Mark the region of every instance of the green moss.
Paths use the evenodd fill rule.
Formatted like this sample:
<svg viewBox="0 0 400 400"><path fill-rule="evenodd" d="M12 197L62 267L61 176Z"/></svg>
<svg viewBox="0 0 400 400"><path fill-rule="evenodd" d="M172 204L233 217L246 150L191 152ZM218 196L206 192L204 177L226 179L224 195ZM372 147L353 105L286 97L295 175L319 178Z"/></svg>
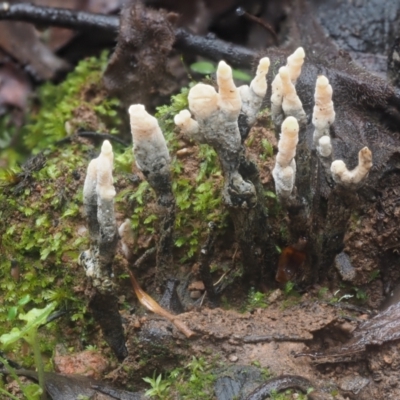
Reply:
<svg viewBox="0 0 400 400"><path fill-rule="evenodd" d="M25 307L30 307L34 304L42 305L54 300L62 307L83 309L83 305L73 292L72 287L77 284L77 279L81 274L77 274L76 260L78 255L88 244L87 237L76 235L76 227L83 222L79 210L81 202L81 182L75 181L71 177L71 170L80 170L82 174L86 166L76 147L66 147L52 156L51 160L42 170L32 173L31 179L21 194L16 194L13 186L5 188L0 192L0 207L1 211L0 230L2 237L0 248L0 286L2 294L0 305L0 333L6 332L13 321L8 321L8 312L22 296L30 295L32 302ZM12 263L20 269L19 280L11 276Z"/></svg>
<svg viewBox="0 0 400 400"><path fill-rule="evenodd" d="M72 73L71 72L63 82L57 85L49 82L44 84L39 90L38 99L39 110L31 114L24 130L24 141L28 149L36 152L53 144L78 128L103 132L107 131L107 126L112 126L108 133L116 133L119 124L119 120L116 108L119 104L118 99L106 97L102 84L102 75L107 63L107 52L103 52L99 58L91 57L80 62Z"/></svg>
<svg viewBox="0 0 400 400"><path fill-rule="evenodd" d="M89 158L87 145L65 143L54 149L50 146L79 128L115 133L120 122L117 112L118 100L107 97L102 85L101 77L107 61L107 54L103 53L100 58L90 58L80 62L61 84L46 83L39 89L38 102L32 106L27 125L23 129L24 142L30 152L36 153L45 148L46 163L42 169L27 171L15 166L0 171L0 290L1 294L0 309L0 334L9 331L11 326L18 325L18 320L13 320L11 311L24 296L30 295L31 302L23 306L25 311L35 306L42 306L51 301L56 301L59 308L75 309L68 317L76 322L76 329L83 330L79 326L86 310L83 299L73 291L84 279L84 273L76 262L78 254L89 246L87 234L77 234L77 228L86 226L82 216L82 186ZM19 268L19 279L10 273L12 266Z"/></svg>

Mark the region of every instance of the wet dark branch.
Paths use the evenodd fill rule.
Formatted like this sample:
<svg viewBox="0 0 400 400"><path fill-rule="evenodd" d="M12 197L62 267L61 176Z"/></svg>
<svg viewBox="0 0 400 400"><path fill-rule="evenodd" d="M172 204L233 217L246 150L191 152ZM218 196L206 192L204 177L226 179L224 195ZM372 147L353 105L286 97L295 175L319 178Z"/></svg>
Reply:
<svg viewBox="0 0 400 400"><path fill-rule="evenodd" d="M222 59L234 66L247 66L252 65L253 62L259 55L253 50L218 39L214 35L210 34L204 37L191 34L183 29L177 29L175 32L176 37L175 46L178 50L189 51L202 56L218 61Z"/></svg>
<svg viewBox="0 0 400 400"><path fill-rule="evenodd" d="M3 1L0 5L0 20L12 20L29 22L35 24L47 25L86 31L94 29L116 35L119 28L119 18L116 16L104 15L58 8L35 6L28 3L23 3L11 4ZM223 41L211 35L204 37L194 35L180 28L175 30L176 40L174 45L177 50L182 51L187 51L196 54L218 61L222 59L235 66L249 66L257 55L254 50Z"/></svg>
<svg viewBox="0 0 400 400"><path fill-rule="evenodd" d="M66 9L58 8L36 6L28 3L23 3L11 4L3 1L0 5L0 19L30 22L36 24L48 25L81 30L95 29L110 32L117 32L119 27L119 18L115 16L110 16L79 11L74 11Z"/></svg>

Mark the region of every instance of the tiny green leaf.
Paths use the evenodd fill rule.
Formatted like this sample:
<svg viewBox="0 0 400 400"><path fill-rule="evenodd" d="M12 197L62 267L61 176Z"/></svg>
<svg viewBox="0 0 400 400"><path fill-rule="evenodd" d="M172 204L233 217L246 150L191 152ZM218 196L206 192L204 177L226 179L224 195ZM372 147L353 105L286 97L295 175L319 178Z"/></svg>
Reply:
<svg viewBox="0 0 400 400"><path fill-rule="evenodd" d="M252 78L249 74L243 71L234 69L232 71L233 78L239 80L246 82L250 82Z"/></svg>
<svg viewBox="0 0 400 400"><path fill-rule="evenodd" d="M190 69L194 72L199 73L204 75L208 75L213 73L216 71L216 67L213 63L205 61L199 61L201 62L196 62L190 65Z"/></svg>

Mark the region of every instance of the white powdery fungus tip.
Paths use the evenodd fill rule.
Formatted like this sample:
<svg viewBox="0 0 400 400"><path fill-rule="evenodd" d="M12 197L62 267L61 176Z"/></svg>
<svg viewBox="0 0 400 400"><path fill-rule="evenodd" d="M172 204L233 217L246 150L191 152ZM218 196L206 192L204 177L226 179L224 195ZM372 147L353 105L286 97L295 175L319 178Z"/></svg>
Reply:
<svg viewBox="0 0 400 400"><path fill-rule="evenodd" d="M136 160L137 166L143 171L151 172L158 168L166 167L169 163L170 159L169 153L164 136L159 126L156 118L147 113L144 106L140 104L135 105L131 105L128 111L130 115L131 129L133 144L133 150Z"/></svg>
<svg viewBox="0 0 400 400"><path fill-rule="evenodd" d="M290 55L287 59L287 66L289 71L289 75L291 80L294 85L301 73L301 69L304 62L305 54L305 50L301 47L300 47L296 49L294 53Z"/></svg>
<svg viewBox="0 0 400 400"><path fill-rule="evenodd" d="M105 140L101 148L101 153L105 155L112 153L112 147L111 143L107 140Z"/></svg>
<svg viewBox="0 0 400 400"><path fill-rule="evenodd" d="M255 78L251 81L250 88L260 97L264 97L266 93L267 89L267 85L266 76L269 70L270 62L269 58L267 57L263 57L265 58L260 59Z"/></svg>
<svg viewBox="0 0 400 400"><path fill-rule="evenodd" d="M218 104L221 110L225 111L232 117L236 117L240 112L242 104L240 94L238 90L235 85L232 75L232 70L230 66L223 61L221 61L218 66L217 70L216 75L218 86Z"/></svg>
<svg viewBox="0 0 400 400"><path fill-rule="evenodd" d="M186 125L191 118L191 115L189 111L185 109L186 110L181 110L174 118L174 123L178 126L182 127Z"/></svg>
<svg viewBox="0 0 400 400"><path fill-rule="evenodd" d="M187 110L181 110L174 118L174 123L185 133L191 135L195 135L199 130L199 126L197 122L191 118L191 113Z"/></svg>
<svg viewBox="0 0 400 400"><path fill-rule="evenodd" d="M88 166L85 179L83 191L83 202L86 204L91 203L95 203L97 202L94 197L96 196L97 172L97 162L98 162L97 158L92 160L91 160Z"/></svg>
<svg viewBox="0 0 400 400"><path fill-rule="evenodd" d="M291 81L288 67L281 67L279 71L279 75L281 79L282 87L282 107L283 111L286 116L293 116L302 124L306 125L306 115L303 109L301 101L297 95L295 87Z"/></svg>
<svg viewBox="0 0 400 400"><path fill-rule="evenodd" d="M162 136L161 130L158 134L159 129L158 122L156 118L152 116L146 111L144 106L140 104L131 105L128 110L130 117L130 121L132 137L135 144L141 140L145 140L154 135L159 136L160 132Z"/></svg>
<svg viewBox="0 0 400 400"><path fill-rule="evenodd" d="M278 144L278 153L276 158L276 162L283 168L289 165L294 158L296 154L296 147L298 142L298 138L299 126L296 118L292 117L287 117L282 124L281 132L280 137Z"/></svg>
<svg viewBox="0 0 400 400"><path fill-rule="evenodd" d="M220 61L217 68L217 77L221 78L222 79L228 79L232 78L232 70L230 66L224 61Z"/></svg>
<svg viewBox="0 0 400 400"><path fill-rule="evenodd" d="M315 127L314 136L313 135L314 142L317 146L320 138L325 135L329 135L329 128L333 123L335 119L335 115L334 106L332 99L333 90L327 78L321 75L317 78L314 99L315 97L315 105L313 111L312 123Z"/></svg>
<svg viewBox="0 0 400 400"><path fill-rule="evenodd" d="M97 159L97 181L96 190L99 197L106 200L112 200L115 196L116 193L113 184L112 169L113 171L113 154L112 147L109 141L107 140L103 142L101 153Z"/></svg>
<svg viewBox="0 0 400 400"><path fill-rule="evenodd" d="M332 148L330 136L323 136L319 139L318 143L317 148L318 153L323 157L328 157L330 156L332 152Z"/></svg>
<svg viewBox="0 0 400 400"><path fill-rule="evenodd" d="M299 47L296 51L287 58L287 65L280 68L272 83L271 108L272 119L276 127L279 127L284 117L291 115L295 117L303 127L307 122L307 118L302 106L302 104L296 92L295 85L296 82L301 73L301 69L304 62L305 54L303 47Z"/></svg>
<svg viewBox="0 0 400 400"><path fill-rule="evenodd" d="M239 93L241 100L241 113L247 117L247 122L249 126L252 126L255 122L265 96L267 91L267 83L266 76L268 72L269 68L270 62L268 57L263 57L259 62L256 74L254 78L249 85L243 85L238 88Z"/></svg>
<svg viewBox="0 0 400 400"><path fill-rule="evenodd" d="M345 163L341 160L335 160L331 165L331 170L332 176L335 182L344 186L348 187L357 185L363 181L367 176L372 166L372 154L368 147L363 147L365 148L361 149L358 155L358 164L356 168L351 171L348 170Z"/></svg>
<svg viewBox="0 0 400 400"><path fill-rule="evenodd" d="M273 170L273 174L275 185L277 195L282 198L288 198L292 193L294 186L296 170L296 164L294 158L296 154L296 148L298 141L299 126L296 118L290 116L286 118L282 125L280 138L278 144L278 152L275 166Z"/></svg>
<svg viewBox="0 0 400 400"><path fill-rule="evenodd" d="M190 89L188 97L189 107L190 111L194 114L196 118L206 118L216 111L218 104L218 94L212 86L200 83Z"/></svg>

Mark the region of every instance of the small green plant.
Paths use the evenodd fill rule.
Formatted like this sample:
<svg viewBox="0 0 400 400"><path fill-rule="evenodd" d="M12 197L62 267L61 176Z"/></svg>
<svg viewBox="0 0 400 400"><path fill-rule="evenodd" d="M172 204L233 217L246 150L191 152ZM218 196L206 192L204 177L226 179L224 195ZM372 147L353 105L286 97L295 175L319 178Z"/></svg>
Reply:
<svg viewBox="0 0 400 400"><path fill-rule="evenodd" d="M380 276L380 270L378 269L374 270L370 273L369 279L369 283L370 282L376 279Z"/></svg>
<svg viewBox="0 0 400 400"><path fill-rule="evenodd" d="M35 363L38 374L38 378L40 390L35 389L34 393L41 393L42 399L46 398L45 394L44 377L44 369L43 362L40 350L40 344L38 334L38 330L41 325L44 324L49 316L56 307L56 303L54 302L41 309L34 308L26 313L19 313L18 318L26 322L25 326L21 329L15 327L8 333L4 334L0 337L0 341L6 348L21 339L28 343L33 350ZM32 393L32 387L30 384L29 388L25 390L23 385L21 388L25 394L26 390L29 396L27 396L28 400L37 398ZM6 363L3 362L6 360L0 360L6 365L10 372L11 372L10 366Z"/></svg>
<svg viewBox="0 0 400 400"><path fill-rule="evenodd" d="M152 378L148 377L143 378L143 379L146 383L150 384L151 388L147 390L146 389L145 395L150 397L154 397L160 399L165 399L168 393L168 389L171 384L170 382L164 379L162 379L162 374L159 374L156 379L155 375L155 371Z"/></svg>
<svg viewBox="0 0 400 400"><path fill-rule="evenodd" d="M10 366L7 360L0 356L0 362L8 372L11 377L16 381L23 394L27 400L38 400L42 394L42 390L38 384L32 383L27 385L22 383L17 375L15 370ZM20 400L20 399L1 387L0 388L0 394L3 394L7 396L7 398L14 400Z"/></svg>
<svg viewBox="0 0 400 400"><path fill-rule="evenodd" d="M261 141L263 152L260 156L261 159L264 160L273 156L273 148L272 144L266 139L264 137Z"/></svg>
<svg viewBox="0 0 400 400"><path fill-rule="evenodd" d="M355 298L361 302L365 302L367 301L368 297L367 293L363 290L359 288L355 287L353 289L355 292Z"/></svg>
<svg viewBox="0 0 400 400"><path fill-rule="evenodd" d="M285 285L284 290L284 294L287 296L292 295L294 293L294 289L295 285L294 282L290 281L288 281Z"/></svg>
<svg viewBox="0 0 400 400"><path fill-rule="evenodd" d="M170 374L169 379L172 382L171 393L175 392L177 394L170 399L174 399L191 400L195 398L197 400L207 400L213 397L213 384L216 378L212 372L213 364L208 362L202 357L198 358L193 356L191 361L183 368L174 369Z"/></svg>
<svg viewBox="0 0 400 400"><path fill-rule="evenodd" d="M266 301L266 294L257 291L252 287L249 292L246 303L245 307L245 311L251 311L257 308L266 308L268 305Z"/></svg>

